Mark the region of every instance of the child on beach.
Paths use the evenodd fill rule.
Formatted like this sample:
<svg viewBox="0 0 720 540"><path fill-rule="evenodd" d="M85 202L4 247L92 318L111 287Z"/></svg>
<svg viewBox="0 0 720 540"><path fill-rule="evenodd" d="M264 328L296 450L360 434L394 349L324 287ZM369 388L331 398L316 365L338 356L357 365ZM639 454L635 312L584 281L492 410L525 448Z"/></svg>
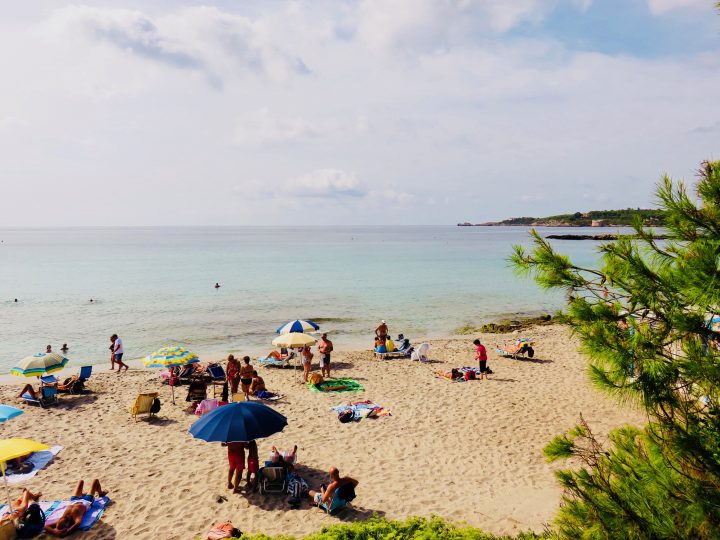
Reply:
<svg viewBox="0 0 720 540"><path fill-rule="evenodd" d="M233 489L233 493L238 493L243 471L245 468L245 442L231 442L229 443L222 443L222 446L227 446L228 450L228 460L229 464L227 489Z"/></svg>
<svg viewBox="0 0 720 540"><path fill-rule="evenodd" d="M256 488L258 479L257 476L259 468L259 461L258 450L256 441L253 440L248 443L247 447L248 451L247 462L247 467L246 486L254 491ZM251 483L251 474L253 478Z"/></svg>
<svg viewBox="0 0 720 540"><path fill-rule="evenodd" d="M476 347L476 358L479 364L479 372L480 370L479 380L482 380L483 378L487 378L487 355L486 348L482 344L479 339L474 339L473 343Z"/></svg>

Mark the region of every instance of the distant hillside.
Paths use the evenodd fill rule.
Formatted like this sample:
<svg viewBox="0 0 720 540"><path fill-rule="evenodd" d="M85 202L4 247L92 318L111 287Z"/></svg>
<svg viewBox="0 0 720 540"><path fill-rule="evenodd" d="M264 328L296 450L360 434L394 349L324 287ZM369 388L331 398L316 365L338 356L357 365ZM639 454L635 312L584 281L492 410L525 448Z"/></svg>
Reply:
<svg viewBox="0 0 720 540"><path fill-rule="evenodd" d="M591 211L583 213L565 214L540 218L534 217L516 217L497 222L490 222L475 224L467 222L458 224L458 226L545 226L568 227L613 226L624 226L631 225L636 216L640 217L647 226L662 226L664 222L664 212L660 210L648 209L633 209L629 208L618 210L603 210Z"/></svg>

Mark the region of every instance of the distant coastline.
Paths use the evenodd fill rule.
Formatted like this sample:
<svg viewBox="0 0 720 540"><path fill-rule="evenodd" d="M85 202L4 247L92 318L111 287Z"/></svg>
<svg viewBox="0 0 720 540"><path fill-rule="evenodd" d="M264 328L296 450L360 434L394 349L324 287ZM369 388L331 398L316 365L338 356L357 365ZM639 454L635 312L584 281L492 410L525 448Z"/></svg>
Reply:
<svg viewBox="0 0 720 540"><path fill-rule="evenodd" d="M663 226L665 216L663 210L632 208L618 210L600 210L585 212L576 212L572 214L564 214L540 218L536 217L516 217L494 222L472 223L467 221L458 223L458 227L471 227L480 226L489 227L493 226L554 227L620 227L633 225L637 219L647 226Z"/></svg>

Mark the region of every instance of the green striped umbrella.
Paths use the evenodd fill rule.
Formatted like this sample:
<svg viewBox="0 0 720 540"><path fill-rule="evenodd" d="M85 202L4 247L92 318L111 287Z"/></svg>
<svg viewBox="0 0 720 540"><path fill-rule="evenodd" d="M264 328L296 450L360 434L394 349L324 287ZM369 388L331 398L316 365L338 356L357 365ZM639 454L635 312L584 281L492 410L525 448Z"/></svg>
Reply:
<svg viewBox="0 0 720 540"><path fill-rule="evenodd" d="M49 374L61 370L70 360L56 353L39 353L34 355L24 358L14 367L9 371L13 376L38 377L45 374Z"/></svg>

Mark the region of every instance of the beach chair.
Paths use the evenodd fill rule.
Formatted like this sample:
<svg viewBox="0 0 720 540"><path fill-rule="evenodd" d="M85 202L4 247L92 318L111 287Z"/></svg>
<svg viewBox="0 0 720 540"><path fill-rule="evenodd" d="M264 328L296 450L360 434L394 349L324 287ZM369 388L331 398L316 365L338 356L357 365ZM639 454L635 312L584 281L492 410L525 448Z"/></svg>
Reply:
<svg viewBox="0 0 720 540"><path fill-rule="evenodd" d="M155 415L151 411L154 400L159 396L158 392L153 392L149 393L139 393L134 403L130 409L130 413L133 419L137 420L137 416L140 414L147 414L149 419Z"/></svg>
<svg viewBox="0 0 720 540"><path fill-rule="evenodd" d="M269 466L267 461L265 466L259 469L258 476L260 493L264 495L265 493L278 494L284 494L287 492L288 484L288 473L286 468L282 466L278 466L271 463Z"/></svg>
<svg viewBox="0 0 720 540"><path fill-rule="evenodd" d="M210 383L212 384L213 388L213 397L216 398L223 393L223 386L227 383L226 374L221 364L214 364L208 366L207 371L206 371L210 379Z"/></svg>
<svg viewBox="0 0 720 540"><path fill-rule="evenodd" d="M429 361L428 353L430 346L427 342L423 342L417 349L412 352L411 356L411 360L422 361Z"/></svg>
<svg viewBox="0 0 720 540"><path fill-rule="evenodd" d="M205 400L207 397L207 383L201 380L194 380L189 383L188 389L188 393L186 397L186 401L191 402L199 402Z"/></svg>
<svg viewBox="0 0 720 540"><path fill-rule="evenodd" d="M45 408L46 406L58 403L58 381L54 376L50 375L39 378L41 379L40 395L36 400L35 398L23 397L24 402L30 405L38 405L42 408Z"/></svg>
<svg viewBox="0 0 720 540"><path fill-rule="evenodd" d="M400 347L391 352L387 352L383 353L377 352L374 353L376 357L383 359L388 358L405 358L410 357L413 351L413 348L408 339L403 339Z"/></svg>
<svg viewBox="0 0 720 540"><path fill-rule="evenodd" d="M77 376L73 376L63 382L58 384L58 392L74 394L81 393L85 388L85 382L90 378L92 371L92 366L85 366L81 368L80 372Z"/></svg>
<svg viewBox="0 0 720 540"><path fill-rule="evenodd" d="M527 339L519 339L513 346L506 349L496 345L495 352L501 357L517 359L524 357L533 358L534 354L534 348L533 350L534 341Z"/></svg>

